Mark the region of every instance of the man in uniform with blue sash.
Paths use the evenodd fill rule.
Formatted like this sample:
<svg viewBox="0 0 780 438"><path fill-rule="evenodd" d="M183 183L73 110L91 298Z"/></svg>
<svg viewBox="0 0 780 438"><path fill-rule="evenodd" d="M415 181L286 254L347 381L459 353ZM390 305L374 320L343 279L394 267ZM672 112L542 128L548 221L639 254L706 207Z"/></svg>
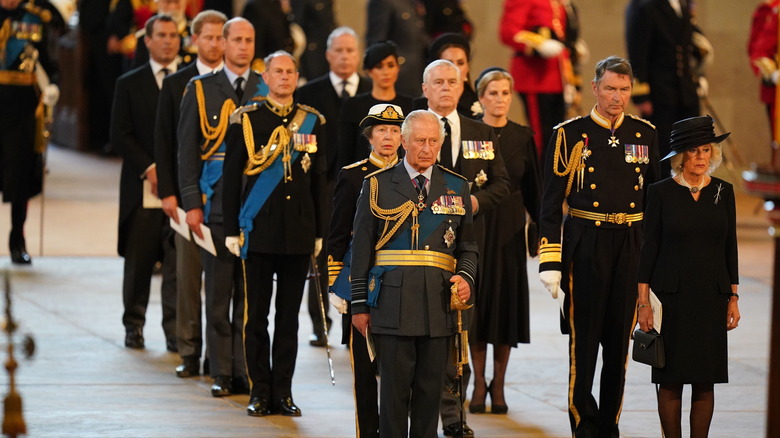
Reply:
<svg viewBox="0 0 780 438"><path fill-rule="evenodd" d="M406 152L403 163L367 176L359 199L353 227L352 266L352 323L364 336L375 339L381 379L380 396L380 436L401 437L428 437L437 435L438 415L447 363L452 357L450 349L452 336L457 330L457 314L451 310L451 300L461 303L468 301L475 283L478 254L472 223L470 190L466 179L440 166L434 166L441 147L444 131L436 115L427 111L414 111L408 115L402 126L402 144Z"/></svg>
<svg viewBox="0 0 780 438"><path fill-rule="evenodd" d="M244 339L247 369L251 387L250 401L247 410L250 416L262 416L278 413L288 416L301 416L301 411L293 401L291 388L297 353L298 316L311 255L316 255L322 249L322 237L326 231L322 205L326 201L324 187L326 164L319 149L325 147L321 126L324 121L316 110L296 103L293 97L298 78L297 63L290 53L278 50L265 58L266 69L262 76L269 89L265 101L240 108L231 116L223 174L224 191L223 204L226 247L242 259L242 283L246 296ZM268 329L268 318L276 275L275 324L272 352Z"/></svg>
<svg viewBox="0 0 780 438"><path fill-rule="evenodd" d="M187 212L186 221L193 234L203 238L201 224L208 224L218 253L214 256L205 250L201 251L206 287L206 343L209 354L210 374L214 380L211 391L214 398L248 391L242 342L243 306L243 288L234 288L236 257L224 247L223 215L221 198L222 192L222 174L226 146L224 140L228 127L230 115L236 107L256 98L263 98L267 90L258 73L249 70L253 58L254 28L247 20L239 17L227 21L223 27L223 42L225 57L225 66L222 70L193 78L187 86L181 105L181 114L177 130L179 141L179 178L183 207ZM233 303L231 316L231 298Z"/></svg>

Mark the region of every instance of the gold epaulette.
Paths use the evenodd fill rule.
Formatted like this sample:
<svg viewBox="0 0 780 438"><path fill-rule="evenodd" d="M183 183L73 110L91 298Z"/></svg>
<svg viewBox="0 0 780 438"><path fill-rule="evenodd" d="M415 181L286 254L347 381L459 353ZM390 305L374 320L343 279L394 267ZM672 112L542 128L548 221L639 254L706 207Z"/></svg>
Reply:
<svg viewBox="0 0 780 438"><path fill-rule="evenodd" d="M385 171L392 169L394 167L385 167L387 168L383 168L369 174L365 176L365 179L368 179Z"/></svg>
<svg viewBox="0 0 780 438"><path fill-rule="evenodd" d="M627 115L633 119L644 123L651 127L651 128L656 129L655 125L654 125L650 122L647 120L635 115L626 113L626 115Z"/></svg>
<svg viewBox="0 0 780 438"><path fill-rule="evenodd" d="M320 120L320 124L323 125L326 123L326 118L316 109L310 106L303 104L298 103L297 106L301 109L314 114L318 116Z"/></svg>
<svg viewBox="0 0 780 438"><path fill-rule="evenodd" d="M41 19L43 23L48 23L51 21L52 15L51 11L41 7L34 5L33 2L29 2L24 5L24 8L27 12L37 16Z"/></svg>
<svg viewBox="0 0 780 438"><path fill-rule="evenodd" d="M554 129L552 130L557 130L561 127L565 126L565 125L574 121L582 118L582 116L577 116L570 119L560 123L552 128Z"/></svg>
<svg viewBox="0 0 780 438"><path fill-rule="evenodd" d="M441 170L456 176L464 180L468 181L469 180L465 177L443 166L439 164L437 164L437 167Z"/></svg>
<svg viewBox="0 0 780 438"><path fill-rule="evenodd" d="M343 170L346 170L354 168L364 164L368 162L368 158L361 160L351 164L342 167Z"/></svg>
<svg viewBox="0 0 780 438"><path fill-rule="evenodd" d="M243 114L248 112L255 111L260 106L257 104L250 104L248 105L242 106L234 110L229 119L229 124L241 124L241 118Z"/></svg>
<svg viewBox="0 0 780 438"><path fill-rule="evenodd" d="M649 95L651 91L650 84L646 82L642 82L636 81L634 85L633 84L632 95L633 97Z"/></svg>

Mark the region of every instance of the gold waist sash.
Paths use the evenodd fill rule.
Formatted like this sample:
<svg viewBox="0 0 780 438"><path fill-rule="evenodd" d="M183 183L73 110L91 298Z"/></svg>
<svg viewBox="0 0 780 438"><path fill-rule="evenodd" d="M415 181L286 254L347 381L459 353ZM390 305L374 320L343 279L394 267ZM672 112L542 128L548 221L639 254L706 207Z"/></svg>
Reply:
<svg viewBox="0 0 780 438"><path fill-rule="evenodd" d="M0 85L11 85L30 86L34 85L38 82L34 73L30 73L18 71L0 70Z"/></svg>
<svg viewBox="0 0 780 438"><path fill-rule="evenodd" d="M632 214L624 213L595 213L577 209L571 208L569 210L569 215L573 217L596 221L599 222L605 222L619 224L629 223L641 221L643 218L643 213L636 213Z"/></svg>
<svg viewBox="0 0 780 438"><path fill-rule="evenodd" d="M447 271L453 273L455 272L456 262L455 258L446 254L434 251L424 250L379 250L376 255L376 265L407 266L426 266L439 268Z"/></svg>

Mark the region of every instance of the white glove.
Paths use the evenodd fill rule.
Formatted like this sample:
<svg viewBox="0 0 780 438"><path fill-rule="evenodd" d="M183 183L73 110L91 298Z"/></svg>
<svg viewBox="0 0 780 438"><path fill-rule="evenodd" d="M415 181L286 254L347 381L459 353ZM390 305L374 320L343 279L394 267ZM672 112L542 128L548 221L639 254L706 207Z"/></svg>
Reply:
<svg viewBox="0 0 780 438"><path fill-rule="evenodd" d="M771 73L770 79L773 84L777 84L778 83L778 79L780 76L780 71L776 70L775 71Z"/></svg>
<svg viewBox="0 0 780 438"><path fill-rule="evenodd" d="M43 93L42 99L44 104L49 107L54 107L58 101L60 96L60 91L57 85L53 84L50 84L44 88Z"/></svg>
<svg viewBox="0 0 780 438"><path fill-rule="evenodd" d="M562 277L561 271L551 270L540 272L540 277L541 281L545 287L550 293L553 299L557 299L559 292L563 294L560 284Z"/></svg>
<svg viewBox="0 0 780 438"><path fill-rule="evenodd" d="M332 306L341 314L346 314L348 308L347 301L330 291L329 296L329 301Z"/></svg>
<svg viewBox="0 0 780 438"><path fill-rule="evenodd" d="M322 249L323 245L323 238L315 238L314 246L314 250L313 254L315 258L319 255Z"/></svg>
<svg viewBox="0 0 780 438"><path fill-rule="evenodd" d="M705 76L700 76L698 80L698 82L697 93L700 98L705 98L708 96L709 86L708 81Z"/></svg>
<svg viewBox="0 0 780 438"><path fill-rule="evenodd" d="M561 54L564 48L565 48L564 44L556 40L550 39L546 39L535 48L540 55L545 58L551 58L556 57Z"/></svg>
<svg viewBox="0 0 780 438"><path fill-rule="evenodd" d="M236 256L236 257L240 257L241 250L241 246L239 242L239 236L226 236L225 241L225 245L230 253Z"/></svg>
<svg viewBox="0 0 780 438"><path fill-rule="evenodd" d="M584 65L588 63L590 59L590 52L586 42L580 37L575 43L574 47L578 57L578 62L580 65Z"/></svg>

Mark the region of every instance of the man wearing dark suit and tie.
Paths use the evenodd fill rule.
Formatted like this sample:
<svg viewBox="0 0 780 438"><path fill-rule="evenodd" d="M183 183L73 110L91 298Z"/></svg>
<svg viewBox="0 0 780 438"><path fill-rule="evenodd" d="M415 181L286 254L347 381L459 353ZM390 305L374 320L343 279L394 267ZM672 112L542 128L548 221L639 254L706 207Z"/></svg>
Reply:
<svg viewBox="0 0 780 438"><path fill-rule="evenodd" d="M331 32L327 40L326 56L330 72L307 83L297 91L297 98L299 102L317 109L325 118L326 123L323 128L329 137L328 149L323 151L327 160L326 191L329 201L331 196L337 175L342 166L351 163L344 163L339 159L337 134L342 103L348 98L371 90L371 83L357 74L360 57L358 38L354 30L348 27L339 27ZM310 344L316 346L325 346L325 340L321 312L317 295L316 284L310 281L308 295L308 308L314 330L310 338ZM322 291L323 303L327 303L327 277L320 275L320 290ZM324 252L317 259L319 273L326 272L327 265ZM330 219L330 202L325 205L325 217ZM328 316L327 323L329 328L332 320Z"/></svg>
<svg viewBox="0 0 780 438"><path fill-rule="evenodd" d="M162 201L163 212L174 221L179 222L177 210L182 203L178 185L178 142L176 133L179 117L179 108L186 85L193 77L221 70L223 66L222 28L227 19L225 15L213 10L206 10L197 15L192 22L193 43L198 49L198 56L196 62L165 78L160 92L155 129L155 158L158 180L158 193ZM194 241L178 233L175 234L177 285L176 321L177 347L183 363L176 368L176 375L183 378L200 375L200 356L202 351L201 296L201 276L202 270L199 247Z"/></svg>
<svg viewBox="0 0 780 438"><path fill-rule="evenodd" d="M223 42L225 66L221 71L196 77L188 84L182 101L178 126L179 150L179 180L183 208L187 213L186 221L193 234L203 238L202 224L206 224L211 231L217 255L201 251L206 287L206 342L209 353L210 373L214 380L211 391L214 398L248 391L242 337L244 299L242 287L234 287L237 258L224 247L222 198L223 192L223 167L226 145L224 141L231 113L239 106L244 105L254 98L266 95L266 88L259 75L249 69L254 53L254 27L245 18L237 17L226 22L223 28Z"/></svg>
<svg viewBox="0 0 780 438"><path fill-rule="evenodd" d="M118 253L125 258L124 268L123 291L124 312L122 320L126 330L125 345L130 348L144 348L143 328L145 323L145 313L149 298L153 268L157 261L162 261L163 278L161 292L163 311L163 327L166 338L166 346L169 351L176 351L175 311L176 289L175 251L173 241L173 232L169 227L167 218L160 208L144 208L143 204L145 179L151 188L151 196L157 196L158 179L154 158L154 126L160 87L165 76L177 70L175 60L179 47L179 38L176 24L170 16L158 15L147 20L144 42L150 53L149 62L121 76L117 81L111 120L111 142L123 160L120 184L120 203L118 245Z"/></svg>
<svg viewBox="0 0 780 438"><path fill-rule="evenodd" d="M457 107L464 83L460 77L460 70L449 61L440 59L429 64L424 71L422 90L428 101L429 111L436 114L446 134L442 145L439 162L444 167L464 176L469 181L471 192L471 202L474 215L474 226L475 238L480 249L484 246L485 227L482 213L493 208L509 194L509 180L500 150L497 137L490 126L483 124L457 113ZM461 428L464 436L472 436L473 432L464 421L461 426L462 400L453 395L455 366L449 365L446 386L441 404L441 412L445 436L460 436ZM467 386L470 375L470 368L465 365L463 375L463 386ZM467 311L464 316L469 317L473 316L473 311Z"/></svg>
<svg viewBox="0 0 780 438"><path fill-rule="evenodd" d="M380 437L437 437L437 415L444 388L446 368L452 361L451 340L457 329L457 314L451 310L451 287L455 284L457 297L464 303L469 300L475 283L478 254L473 227L468 182L462 177L435 164L444 133L437 117L429 111L418 110L409 114L401 127L402 144L406 152L403 162L366 176L358 203L353 227L352 266L352 323L363 336L373 336L376 341L380 374Z"/></svg>

